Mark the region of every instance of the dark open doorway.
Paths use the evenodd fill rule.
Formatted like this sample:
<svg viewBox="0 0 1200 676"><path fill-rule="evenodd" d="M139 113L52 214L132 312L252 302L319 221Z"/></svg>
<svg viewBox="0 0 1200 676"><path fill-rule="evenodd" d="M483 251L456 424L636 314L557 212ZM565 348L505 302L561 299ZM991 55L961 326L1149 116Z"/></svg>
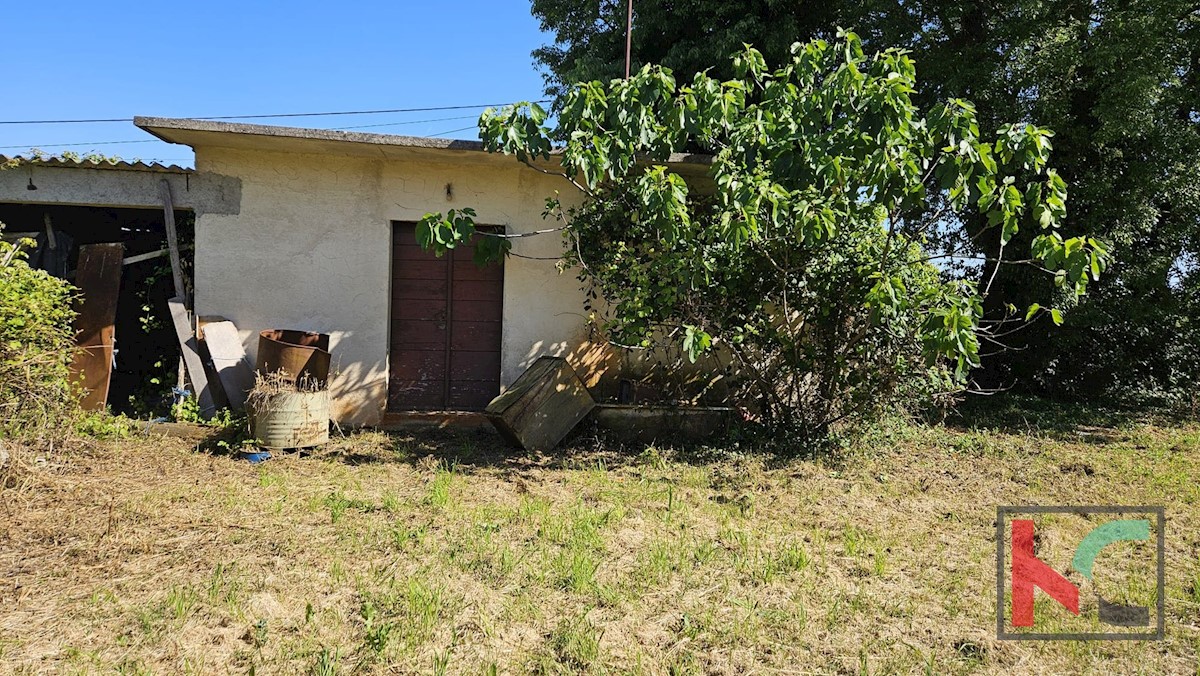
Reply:
<svg viewBox="0 0 1200 676"><path fill-rule="evenodd" d="M164 255L123 265L115 321L115 362L107 402L113 412L141 416L164 414L170 409L171 387L175 384L179 349L166 300L174 295L169 258ZM31 262L56 275L70 277L78 262L78 252L81 245L118 242L123 244L125 260L160 251L167 245L163 209L149 209L7 203L0 203L0 223L5 223L4 236L25 235L37 237L44 250L47 240L47 222L62 253L61 260L47 260L44 254L31 256ZM175 218L182 249L189 249L194 237L194 217L191 211L175 210ZM185 277L190 278L190 251L184 251Z"/></svg>

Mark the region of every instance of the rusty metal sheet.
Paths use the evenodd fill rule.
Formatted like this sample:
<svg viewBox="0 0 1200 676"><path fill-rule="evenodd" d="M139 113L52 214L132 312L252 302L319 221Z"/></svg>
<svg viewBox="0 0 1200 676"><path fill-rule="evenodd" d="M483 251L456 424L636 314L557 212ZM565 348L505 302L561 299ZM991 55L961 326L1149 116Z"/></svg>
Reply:
<svg viewBox="0 0 1200 676"><path fill-rule="evenodd" d="M331 357L329 350L329 334L290 330L273 329L260 331L256 364L257 370L261 373L284 371L297 381L304 379L315 382L318 388L325 388L328 377Z"/></svg>
<svg viewBox="0 0 1200 676"><path fill-rule="evenodd" d="M75 325L77 330L76 343L78 347L71 365L72 381L80 391L80 404L86 410L97 411L105 409L111 378L115 332L114 324L119 294L125 246L119 243L103 243L81 246L74 284L80 291Z"/></svg>

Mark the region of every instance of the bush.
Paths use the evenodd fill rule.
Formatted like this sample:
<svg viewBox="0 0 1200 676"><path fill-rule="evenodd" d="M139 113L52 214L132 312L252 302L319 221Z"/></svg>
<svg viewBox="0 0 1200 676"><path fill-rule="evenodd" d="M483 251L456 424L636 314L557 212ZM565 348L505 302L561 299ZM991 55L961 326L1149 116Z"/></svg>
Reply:
<svg viewBox="0 0 1200 676"><path fill-rule="evenodd" d="M667 341L655 331L674 325L684 325L673 333L684 339L707 341L694 327L703 327L720 348L706 365L724 365L735 376L734 397L770 423L799 424L798 432L824 437L832 423L873 417L898 407L931 403L939 393L956 390L952 366L943 360L929 361L924 353L925 322L948 305L948 297L960 290L955 283L946 284L918 245L900 243L878 224L844 227L840 237L798 244L788 231L764 232L732 254L717 228L703 228L670 243L658 236L655 225L636 218L638 199L615 191L607 200L597 200L572 214L573 233L578 243L566 256L582 273L580 277L606 303L589 303L586 309L607 317L606 332L615 343L650 348ZM891 276L909 302L872 307L868 302L877 287L882 259L891 245ZM694 261L712 261L701 284L692 283L697 273ZM673 369L686 369L686 356L658 350L674 358ZM781 271L778 261L792 262ZM697 204L692 213L705 212Z"/></svg>
<svg viewBox="0 0 1200 676"><path fill-rule="evenodd" d="M23 247L33 245L29 239L19 243L0 242L0 432L5 436L46 436L50 431L68 429L63 420L74 416L78 403L71 390L69 367L74 346L72 323L75 313L71 306L75 289L66 282L28 265Z"/></svg>

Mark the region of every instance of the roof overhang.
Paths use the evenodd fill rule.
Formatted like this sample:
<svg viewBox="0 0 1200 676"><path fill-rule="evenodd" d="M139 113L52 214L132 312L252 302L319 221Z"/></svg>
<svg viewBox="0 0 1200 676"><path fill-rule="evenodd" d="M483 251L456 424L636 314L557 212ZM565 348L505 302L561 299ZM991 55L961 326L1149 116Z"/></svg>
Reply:
<svg viewBox="0 0 1200 676"><path fill-rule="evenodd" d="M481 142L461 140L239 123L181 118L139 117L134 118L135 125L166 142L190 146L194 149L209 147L296 153L348 155L388 159L423 157L431 161L486 162L513 163L512 157L486 151ZM673 154L667 163L680 174L701 175L706 173L712 160L711 156L699 154Z"/></svg>

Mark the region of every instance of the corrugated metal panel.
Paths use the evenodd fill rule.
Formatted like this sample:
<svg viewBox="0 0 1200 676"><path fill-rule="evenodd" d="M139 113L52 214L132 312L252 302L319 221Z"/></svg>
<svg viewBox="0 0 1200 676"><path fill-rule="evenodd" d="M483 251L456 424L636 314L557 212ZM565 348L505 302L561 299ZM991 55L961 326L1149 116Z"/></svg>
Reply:
<svg viewBox="0 0 1200 676"><path fill-rule="evenodd" d="M196 170L176 165L164 165L160 163L132 162L126 161L106 162L94 162L86 160L73 160L56 157L36 158L29 158L21 156L9 156L0 154L0 166L14 164L22 166L59 167L110 170L141 171L169 173L194 173Z"/></svg>

